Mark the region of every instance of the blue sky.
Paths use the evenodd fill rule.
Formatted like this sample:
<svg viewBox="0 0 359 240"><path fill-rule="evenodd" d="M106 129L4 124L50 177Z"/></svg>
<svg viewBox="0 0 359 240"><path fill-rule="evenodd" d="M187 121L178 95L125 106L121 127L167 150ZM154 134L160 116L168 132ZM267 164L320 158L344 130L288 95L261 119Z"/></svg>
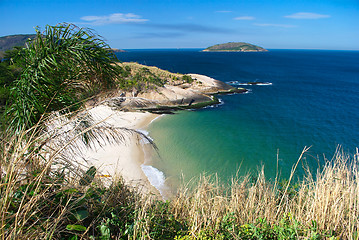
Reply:
<svg viewBox="0 0 359 240"><path fill-rule="evenodd" d="M107 40L111 47L124 49L141 48L204 48L214 44L220 43L242 41L252 43L270 49L326 49L359 50L359 0L207 0L183 0L179 1L169 0L79 0L66 1L52 0L25 1L19 0L0 0L0 13L2 17L0 24L0 36L23 33L34 33L34 27L39 26L43 29L46 24L51 25L64 22L73 23L79 26L92 28Z"/></svg>

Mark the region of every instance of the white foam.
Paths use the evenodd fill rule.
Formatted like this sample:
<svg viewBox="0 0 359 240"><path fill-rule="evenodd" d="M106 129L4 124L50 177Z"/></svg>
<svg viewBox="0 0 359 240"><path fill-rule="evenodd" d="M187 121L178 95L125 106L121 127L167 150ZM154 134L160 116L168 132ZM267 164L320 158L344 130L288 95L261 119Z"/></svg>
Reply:
<svg viewBox="0 0 359 240"><path fill-rule="evenodd" d="M162 114L158 116L152 120L151 121L149 124L149 125L153 123L153 122L161 117L166 115L167 114Z"/></svg>
<svg viewBox="0 0 359 240"><path fill-rule="evenodd" d="M273 85L273 84L269 82L264 82L266 83L259 83L254 85L262 86L266 86Z"/></svg>
<svg viewBox="0 0 359 240"><path fill-rule="evenodd" d="M149 181L155 188L159 190L161 195L163 196L162 191L162 190L165 185L165 176L163 172L152 166L142 164L141 166L142 170L147 177Z"/></svg>
<svg viewBox="0 0 359 240"><path fill-rule="evenodd" d="M263 82L254 84L252 83L253 84L249 83L243 83L236 81L229 81L231 82L227 82L227 84L234 85L250 86L252 85L257 86L255 85L260 86L266 86L273 85L273 83L269 82Z"/></svg>
<svg viewBox="0 0 359 240"><path fill-rule="evenodd" d="M230 81L225 83L227 83L228 84L233 85L237 85L240 83L237 81Z"/></svg>
<svg viewBox="0 0 359 240"><path fill-rule="evenodd" d="M203 107L203 109L210 108L214 108L220 106L224 104L224 101L220 98L218 98L218 103L217 104L209 105L210 106Z"/></svg>
<svg viewBox="0 0 359 240"><path fill-rule="evenodd" d="M247 91L242 94L248 94L252 93L252 89L247 89Z"/></svg>

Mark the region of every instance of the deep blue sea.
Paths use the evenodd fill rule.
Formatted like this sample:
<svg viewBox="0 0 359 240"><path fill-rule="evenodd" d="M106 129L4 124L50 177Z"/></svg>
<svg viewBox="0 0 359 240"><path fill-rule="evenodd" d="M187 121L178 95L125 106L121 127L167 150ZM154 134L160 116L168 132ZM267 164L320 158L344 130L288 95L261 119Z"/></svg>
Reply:
<svg viewBox="0 0 359 240"><path fill-rule="evenodd" d="M312 146L302 162L314 170L324 162L324 157L330 160L339 144L345 152L354 153L359 144L359 51L290 50L271 50L267 52L250 53L236 52L200 52L200 49L187 49L185 50L132 50L116 54L121 61L134 61L139 63L158 67L174 72L203 74L224 82L236 81L240 83L257 81L271 83L271 85L257 86L242 86L250 91L246 94L228 95L218 96L224 103L217 106L194 111L184 111L174 115L167 115L152 123L148 129L159 149L160 156L155 156L150 164L164 172L167 179L177 179L183 174L186 180L203 173L217 173L221 179L228 179L237 173L255 172L264 164L266 176L273 178L277 172L277 161L281 177L288 178L292 166L297 160L304 146Z"/></svg>

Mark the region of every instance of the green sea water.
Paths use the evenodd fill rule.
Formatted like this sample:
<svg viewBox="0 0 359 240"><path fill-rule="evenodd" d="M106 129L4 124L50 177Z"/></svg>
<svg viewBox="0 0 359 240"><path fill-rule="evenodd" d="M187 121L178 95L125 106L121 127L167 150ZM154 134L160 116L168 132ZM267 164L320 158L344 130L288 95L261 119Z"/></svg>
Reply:
<svg viewBox="0 0 359 240"><path fill-rule="evenodd" d="M174 72L203 74L222 81L237 84L256 81L272 83L262 86L235 85L249 89L247 94L218 96L223 102L218 106L192 111L182 111L175 114L162 116L151 124L147 130L157 146L159 154L153 154L151 162L146 163L163 172L169 185L176 184L183 175L186 182L193 177L198 177L201 173L216 174L225 181L229 180L237 174L242 175L248 172L255 175L258 169L264 166L267 178L275 178L278 172L281 178L289 178L290 172L305 146L312 146L298 165L298 174L304 174L303 167L307 166L315 172L326 160L330 160L339 144L345 152L352 154L359 145L359 52L355 51L272 50L264 53L204 53L197 50L138 50L120 54L119 59L126 61L136 61L143 64L152 65ZM160 176L159 172L149 168L152 176Z"/></svg>
<svg viewBox="0 0 359 240"><path fill-rule="evenodd" d="M222 180L229 181L233 177L248 174L255 176L260 168L264 166L265 172L268 177L274 178L279 171L283 178L288 178L293 163L296 161L300 154L301 149L292 148L282 150L275 148L275 142L271 142L270 137L264 135L269 130L267 124L260 125L257 121L248 121L248 116L245 117L240 114L235 114L231 111L226 111L226 109L219 110L222 106L219 107L193 111L181 111L174 115L166 115L153 122L148 129L159 150L159 154L154 153L152 157L151 165L165 173L167 181L171 185L177 186L180 180L188 181L204 173L208 175L217 174ZM222 96L222 98L229 99L233 96ZM292 154L288 151L297 151ZM221 111L219 116L217 111ZM231 120L231 124L227 123Z"/></svg>
<svg viewBox="0 0 359 240"><path fill-rule="evenodd" d="M152 165L165 173L167 177L172 178L175 182L182 178L187 181L203 173L212 174L217 173L219 177L230 178L238 173L242 175L249 171L269 162L271 163L276 162L276 149L270 154L265 154L265 157L272 155L270 159L265 159L263 154L253 154L251 149L245 146L251 145L248 139L235 136L239 131L245 136L248 132L251 126L223 125L221 120L227 116L222 113L221 119L214 119L212 109L197 111L183 111L173 115L167 115L152 123L149 129L150 134L159 149L159 154L153 154ZM255 139L251 139L260 149L262 139L259 138ZM273 174L272 167L270 167L271 174ZM253 159L248 161L249 156Z"/></svg>

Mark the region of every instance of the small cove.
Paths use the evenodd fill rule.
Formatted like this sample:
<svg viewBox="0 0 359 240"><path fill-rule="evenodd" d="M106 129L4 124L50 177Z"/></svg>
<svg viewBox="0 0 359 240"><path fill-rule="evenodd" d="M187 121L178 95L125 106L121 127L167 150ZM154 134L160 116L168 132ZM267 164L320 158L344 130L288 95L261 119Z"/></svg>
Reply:
<svg viewBox="0 0 359 240"><path fill-rule="evenodd" d="M153 122L148 129L159 149L160 157L153 157L151 164L163 172L170 181L181 178L183 174L187 180L204 172L211 174L216 173L223 179L228 179L237 173L256 172L258 167L264 164L266 174L271 178L276 177L277 153L279 153L278 164L282 178L288 178L292 166L297 160L304 146L312 146L303 162L313 169L323 162L324 156L330 159L339 144L343 146L344 151L353 152L359 144L359 125L357 121L359 114L357 107L359 100L359 52L343 51L273 50L267 53L204 53L193 50L131 50L125 53L117 53L120 61L136 61L142 64L153 65L174 72L203 74L225 82L237 81L242 82L260 81L273 83L266 86L242 86L250 89L250 93L218 96L224 103L217 106L193 111L185 111L172 115L167 115Z"/></svg>

